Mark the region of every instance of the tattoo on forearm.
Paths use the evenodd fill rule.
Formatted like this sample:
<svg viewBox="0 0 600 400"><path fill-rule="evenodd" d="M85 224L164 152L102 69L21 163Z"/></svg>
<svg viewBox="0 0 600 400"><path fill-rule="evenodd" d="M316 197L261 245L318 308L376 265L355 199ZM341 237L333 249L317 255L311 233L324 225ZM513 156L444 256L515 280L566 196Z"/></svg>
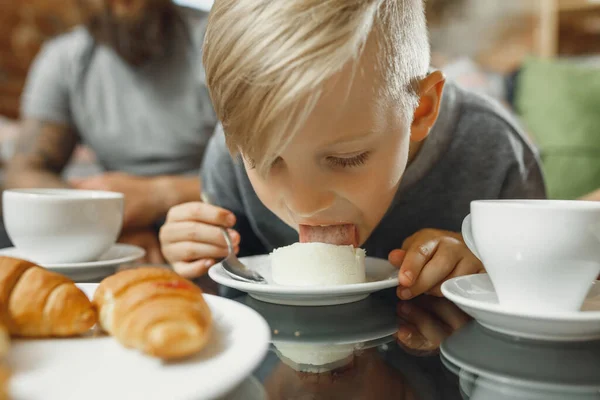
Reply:
<svg viewBox="0 0 600 400"><path fill-rule="evenodd" d="M17 159L26 160L28 164L54 172L60 173L69 160L78 140L77 135L68 127L56 124L37 121L26 121L22 123L22 129L17 140L14 158Z"/></svg>

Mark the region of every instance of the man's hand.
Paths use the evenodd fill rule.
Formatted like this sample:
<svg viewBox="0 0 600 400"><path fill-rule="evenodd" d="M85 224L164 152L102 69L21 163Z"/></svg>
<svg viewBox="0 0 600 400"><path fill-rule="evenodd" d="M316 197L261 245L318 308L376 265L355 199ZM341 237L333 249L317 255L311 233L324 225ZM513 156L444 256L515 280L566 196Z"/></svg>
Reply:
<svg viewBox="0 0 600 400"><path fill-rule="evenodd" d="M471 252L465 244L460 234L443 230L425 229L416 233L404 241L401 249L393 250L389 255L389 261L394 265L400 268L399 275L399 281L400 285L397 290L398 296L402 299L407 300L424 293L441 297L441 285L444 281L456 277L484 272L483 265Z"/></svg>
<svg viewBox="0 0 600 400"><path fill-rule="evenodd" d="M83 179L77 179L70 182L74 188L89 190L98 190L118 192L123 193L125 197L124 219L123 224L124 230L129 230L139 228L146 228L151 226L161 217L162 209L161 199L162 194L157 186L156 178L144 177L140 177L118 172L112 172Z"/></svg>
<svg viewBox="0 0 600 400"><path fill-rule="evenodd" d="M146 252L145 258L138 260L145 263L158 264L165 264L166 262L161 251L157 233L150 229L141 229L143 230L128 231L123 233L117 242L121 243L135 245L144 248Z"/></svg>

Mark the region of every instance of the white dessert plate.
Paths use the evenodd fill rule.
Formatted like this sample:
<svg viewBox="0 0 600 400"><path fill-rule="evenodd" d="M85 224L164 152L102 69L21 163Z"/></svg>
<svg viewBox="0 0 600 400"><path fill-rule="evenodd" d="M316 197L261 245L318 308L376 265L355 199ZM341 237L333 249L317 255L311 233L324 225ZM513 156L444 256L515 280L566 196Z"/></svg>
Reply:
<svg viewBox="0 0 600 400"><path fill-rule="evenodd" d="M255 311L234 301L206 294L206 300L213 314L214 326L212 337L205 350L188 360L166 363L121 346L116 340L107 336L95 337L92 332L85 337L66 339L14 340L8 358L8 362L13 371L10 387L11 398L38 400L98 399L163 400L214 399L226 395L243 382L262 361L268 349L270 338L270 330L265 320ZM96 290L97 284L79 284L89 297Z"/></svg>
<svg viewBox="0 0 600 400"><path fill-rule="evenodd" d="M270 259L269 255L261 255L257 256L239 258L247 267L260 273L266 280L268 284L248 283L239 281L229 277L224 270L221 264L217 264L209 269L209 275L216 283L246 292L255 299L266 302L285 305L306 306L315 306L344 304L359 301L368 297L372 293L384 289L394 287L398 285L397 269L386 260L368 257L365 260L367 282L363 283L331 286L292 286L276 284L272 282Z"/></svg>
<svg viewBox="0 0 600 400"><path fill-rule="evenodd" d="M587 297L581 311L573 312L563 312L551 314L539 314L527 312L517 312L505 309L500 305L492 283L487 274L480 274L455 278L447 281L442 286L443 295L454 303L483 326L495 332L511 336L536 340L555 341L582 341L600 339L600 282L595 282Z"/></svg>

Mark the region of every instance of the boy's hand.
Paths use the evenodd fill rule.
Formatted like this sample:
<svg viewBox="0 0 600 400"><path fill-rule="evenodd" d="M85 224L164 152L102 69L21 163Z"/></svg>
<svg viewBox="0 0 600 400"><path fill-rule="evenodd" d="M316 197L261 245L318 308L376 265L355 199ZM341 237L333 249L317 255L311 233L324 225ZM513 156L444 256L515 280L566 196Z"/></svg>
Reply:
<svg viewBox="0 0 600 400"><path fill-rule="evenodd" d="M187 278L194 278L202 275L220 258L227 256L228 252L227 245L219 227L232 228L236 222L234 214L227 210L201 202L189 202L174 207L169 210L165 223L161 229L159 235L162 252L166 259L178 273ZM239 250L240 235L235 231L228 229L235 246L236 254Z"/></svg>
<svg viewBox="0 0 600 400"><path fill-rule="evenodd" d="M442 297L441 284L445 281L455 277L484 272L483 264L470 251L465 244L460 234L453 232L431 229L424 229L416 233L404 241L401 249L393 250L389 255L389 261L394 265L400 268L399 275L399 281L400 285L397 290L398 296L402 299L406 300L424 293Z"/></svg>
<svg viewBox="0 0 600 400"><path fill-rule="evenodd" d="M425 356L437 353L442 342L454 332L462 327L472 319L448 300L432 297L421 297L411 301L399 303L397 307L398 315L403 321L396 335L400 345L411 354Z"/></svg>

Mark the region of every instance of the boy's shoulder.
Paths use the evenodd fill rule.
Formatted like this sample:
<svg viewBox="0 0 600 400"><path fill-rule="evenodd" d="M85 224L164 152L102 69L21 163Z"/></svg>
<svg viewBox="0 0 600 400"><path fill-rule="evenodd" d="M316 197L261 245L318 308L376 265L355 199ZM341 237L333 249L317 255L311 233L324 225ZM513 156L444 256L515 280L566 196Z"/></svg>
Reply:
<svg viewBox="0 0 600 400"><path fill-rule="evenodd" d="M428 147L434 147L433 154L437 153L438 157L432 157L438 160L445 158L457 159L457 165L463 169L486 167L497 169L517 168L521 169L538 168L540 163L538 150L523 129L516 116L512 114L509 108L492 98L463 88L452 82L448 82L445 89L438 119L430 135L433 143Z"/></svg>
<svg viewBox="0 0 600 400"><path fill-rule="evenodd" d="M449 101L455 103L448 106L455 110L454 139L460 142L469 141L472 148L480 145L489 150L507 147L513 150L517 147L521 147L523 151L537 157L537 149L514 114L504 105L492 98L463 88L453 83L449 83L447 89L449 93Z"/></svg>
<svg viewBox="0 0 600 400"><path fill-rule="evenodd" d="M463 197L463 203L467 205L470 200L480 198L525 197L545 197L543 177L538 151L525 134L516 117L512 115L508 108L491 98L464 89L452 82L448 82L445 87L437 121L414 161L408 167L404 174L399 194L404 195L408 192L415 194L423 192L431 193L436 188L443 188L443 192L452 192L454 196Z"/></svg>

